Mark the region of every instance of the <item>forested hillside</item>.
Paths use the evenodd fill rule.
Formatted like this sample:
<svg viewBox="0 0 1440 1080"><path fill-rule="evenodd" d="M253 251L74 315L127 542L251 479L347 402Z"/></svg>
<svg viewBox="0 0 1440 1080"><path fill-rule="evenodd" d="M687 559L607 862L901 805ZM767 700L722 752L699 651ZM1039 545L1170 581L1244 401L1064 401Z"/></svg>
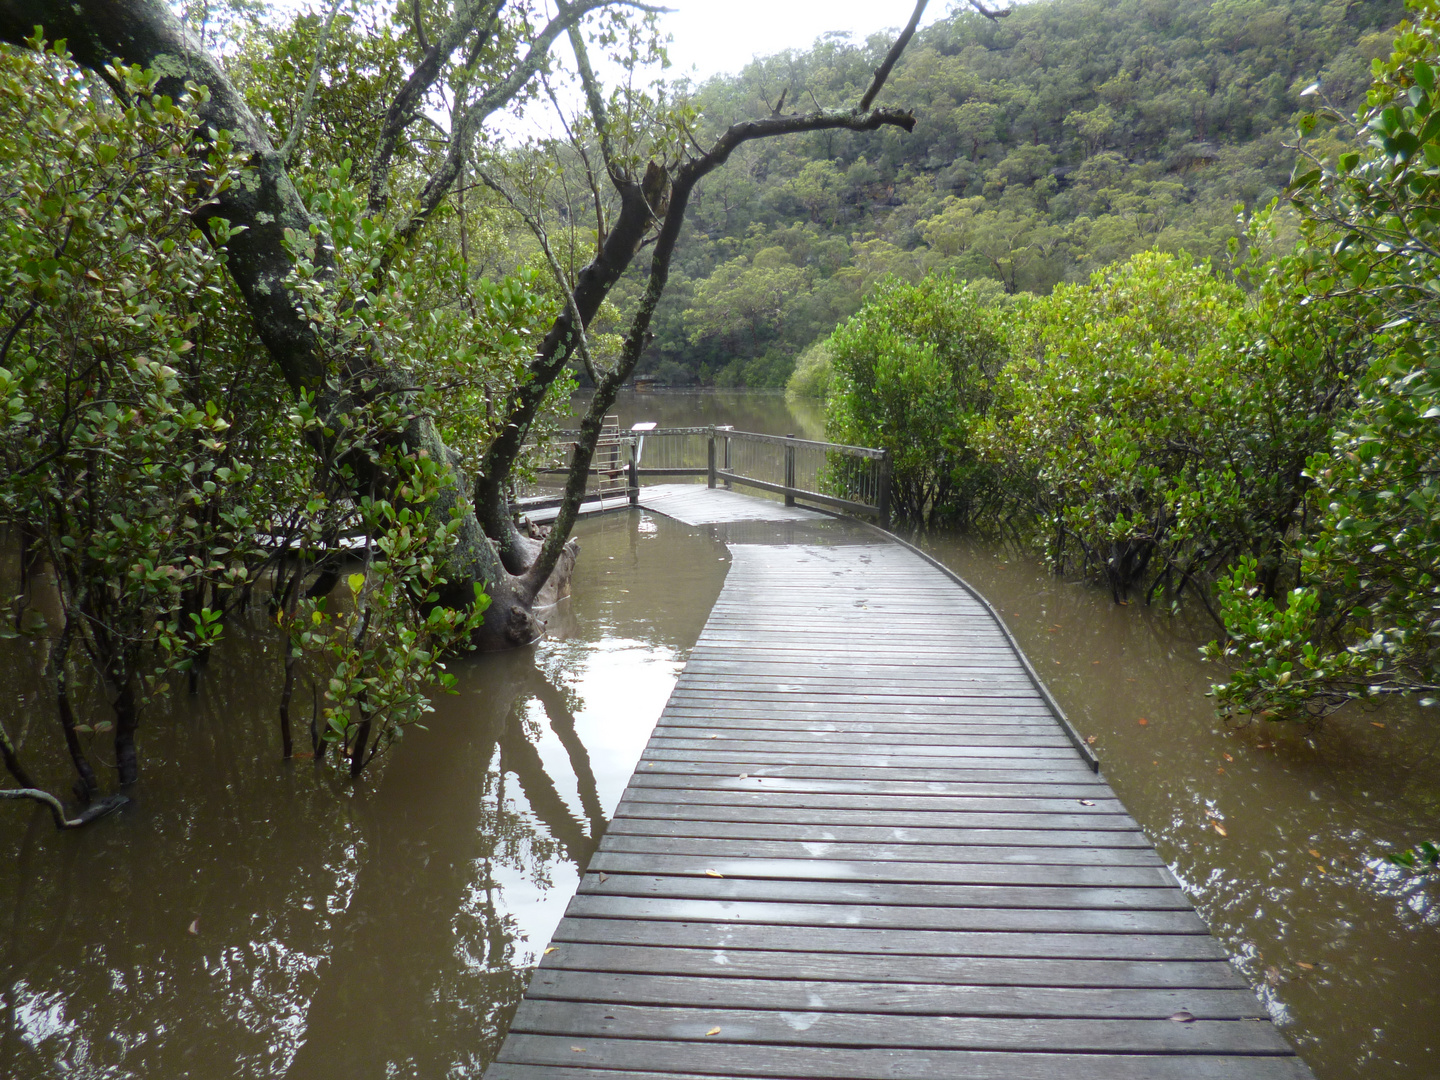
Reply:
<svg viewBox="0 0 1440 1080"><path fill-rule="evenodd" d="M996 282L1005 292L1042 292L1151 247L1219 258L1240 231L1235 205L1262 206L1281 190L1294 164L1292 119L1301 107L1300 92L1317 79L1335 105L1354 109L1369 83L1371 59L1389 54L1392 28L1405 13L1400 0L1040 0L993 22L965 10L919 34L889 83L887 99L917 108L914 134L827 132L779 143L750 144L698 190L656 327L658 336L639 369L663 382L761 386L783 384L800 352L857 309L870 286L889 273L914 280L935 267ZM695 90L706 126L722 126L733 117L850 101L868 80L889 39L878 37L865 44L821 39L810 51L781 53L750 65L738 78L716 78Z"/></svg>

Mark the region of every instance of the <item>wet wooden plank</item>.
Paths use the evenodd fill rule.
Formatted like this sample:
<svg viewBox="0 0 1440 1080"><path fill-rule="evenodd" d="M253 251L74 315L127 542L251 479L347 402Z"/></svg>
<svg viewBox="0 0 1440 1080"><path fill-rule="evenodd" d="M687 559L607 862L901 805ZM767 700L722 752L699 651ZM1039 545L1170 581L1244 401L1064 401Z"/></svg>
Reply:
<svg viewBox="0 0 1440 1080"><path fill-rule="evenodd" d="M1164 867L1086 863L1042 864L1035 862L985 861L854 859L835 851L825 856L802 851L798 856L726 855L711 852L691 854L686 839L668 839L669 851L600 851L592 858L588 870L612 876L598 887L607 892L615 874L713 876L793 882L828 882L909 883L1041 886L1175 887L1176 882Z"/></svg>
<svg viewBox="0 0 1440 1080"><path fill-rule="evenodd" d="M814 842L932 843L953 845L968 849L975 846L1001 846L1019 849L1050 846L1063 841L1067 847L1083 852L1098 849L1126 849L1153 850L1147 837L1141 831L1070 831L1058 838L1053 830L939 828L913 825L902 821L890 826L854 826L746 820L726 821L630 817L614 819L606 836L674 836Z"/></svg>
<svg viewBox="0 0 1440 1080"><path fill-rule="evenodd" d="M590 896L785 904L848 905L881 908L911 907L944 913L962 908L1003 910L1009 912L1079 910L1104 913L1143 914L1171 912L1194 913L1180 889L1158 881L1149 886L1111 887L1078 885L906 883L863 880L837 876L820 880L796 878L714 877L698 867L694 875L655 873L615 873L602 880L599 874L587 874L578 885L576 900ZM738 874L741 869L732 862L729 867Z"/></svg>
<svg viewBox="0 0 1440 1080"><path fill-rule="evenodd" d="M497 1080L713 1080L717 1077L940 1080L1302 1080L1309 1076L1108 785L1087 766L986 606L934 567L896 544L809 542L803 512L789 518L778 504L694 488L658 493L653 501L697 521L784 520L786 545L732 545L729 578L600 845L547 950L497 1061L485 1074Z"/></svg>
<svg viewBox="0 0 1440 1080"><path fill-rule="evenodd" d="M1188 1012L1198 1020L1253 1020L1267 1017L1264 1007L1249 989L1152 988L1079 988L1044 986L998 986L946 983L758 978L732 975L726 977L688 973L681 977L669 974L560 969L540 968L529 984L526 996L541 1000L696 1008L735 1008L739 1002L747 1009L809 1013L851 1013L905 1016L1167 1020L1177 1012Z"/></svg>
<svg viewBox="0 0 1440 1080"><path fill-rule="evenodd" d="M793 901L696 898L680 896L640 896L618 887L612 894L577 893L567 909L567 916L591 918L758 923L774 926L852 927L897 930L922 929L966 931L997 931L1044 934L1055 932L1083 931L1098 934L1206 934L1206 928L1193 910L1171 909L1149 910L1120 906L1107 910L1081 906L1050 908L1010 905L979 906L893 905L819 902L808 898Z"/></svg>
<svg viewBox="0 0 1440 1080"><path fill-rule="evenodd" d="M885 768L883 775L889 781L923 781L941 779L951 782L995 782L1010 780L1017 783L1069 785L1077 788L1091 783L1093 791L1109 791L1103 781L1096 784L1094 774L1077 760L1074 764L1059 768L1017 770L988 764L984 767L929 768L898 766ZM834 779L861 779L877 776L876 769L859 764L836 765L756 764L749 767L722 761L643 760L637 768L656 774L780 777Z"/></svg>
<svg viewBox="0 0 1440 1080"><path fill-rule="evenodd" d="M593 918L573 909L560 923L554 939L558 953L570 943L702 948L712 954L740 950L890 958L909 955L956 959L1047 959L1123 961L1153 963L1213 961L1228 964L1225 952L1209 934L1191 924L1183 931L1089 933L1065 928L1041 934L1006 930L932 930L906 926L877 928L857 925L819 926L727 920L701 921L647 919L639 915L622 919Z"/></svg>
<svg viewBox="0 0 1440 1080"><path fill-rule="evenodd" d="M1259 1002L1229 962L1221 960L1042 959L1002 956L884 955L844 952L784 952L764 949L667 947L662 945L562 942L542 958L540 970L661 974L707 978L772 978L781 971L790 979L836 982L909 983L945 988L949 986L1074 988L1187 989L1239 991L1253 1008Z"/></svg>
<svg viewBox="0 0 1440 1080"><path fill-rule="evenodd" d="M1046 867L1066 865L1089 866L1161 867L1164 863L1149 848L1105 848L1039 845L1034 847L942 844L858 843L827 841L769 840L684 837L683 851L707 859L804 859L849 862L984 864L999 863ZM602 855L654 853L669 854L676 848L677 838L669 836L648 836L620 832ZM592 862L591 869L606 869ZM707 868L717 868L707 861Z"/></svg>
<svg viewBox="0 0 1440 1080"><path fill-rule="evenodd" d="M730 1044L516 1034L503 1046L499 1062L485 1074L491 1080L665 1080L686 1080L698 1077L782 1077L797 1080L895 1080L898 1076L912 1080L1215 1080L1314 1080L1297 1058L1186 1054L1143 1055L931 1050L901 1048L859 1049L763 1045L752 1049ZM528 1072L513 1071L519 1065L535 1066ZM583 1053L586 1069L575 1065Z"/></svg>

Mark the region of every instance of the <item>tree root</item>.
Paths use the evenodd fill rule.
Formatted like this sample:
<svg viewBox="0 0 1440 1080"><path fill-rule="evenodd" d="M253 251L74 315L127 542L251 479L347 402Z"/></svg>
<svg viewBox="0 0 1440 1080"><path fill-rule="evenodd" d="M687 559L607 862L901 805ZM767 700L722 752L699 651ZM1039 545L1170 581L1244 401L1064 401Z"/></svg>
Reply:
<svg viewBox="0 0 1440 1080"><path fill-rule="evenodd" d="M74 818L67 817L64 807L58 798L42 789L32 788L0 789L0 798L23 799L40 802L48 807L57 827L61 829L79 828L122 807L130 801L128 797L118 794L109 796L90 805Z"/></svg>

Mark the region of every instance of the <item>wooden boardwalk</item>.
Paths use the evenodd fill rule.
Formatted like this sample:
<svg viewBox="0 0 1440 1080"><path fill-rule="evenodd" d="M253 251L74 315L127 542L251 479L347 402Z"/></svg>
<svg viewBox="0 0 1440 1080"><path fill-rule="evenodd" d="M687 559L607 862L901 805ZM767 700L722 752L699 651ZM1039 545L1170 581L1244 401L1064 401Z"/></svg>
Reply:
<svg viewBox="0 0 1440 1080"><path fill-rule="evenodd" d="M987 606L906 547L857 534L847 543L731 544L732 564L725 585L606 834L519 1007L489 1080L713 1080L717 1077L1051 1080L1274 1080L1310 1077L1111 790L1078 753ZM645 503L695 524L810 514L724 491L660 489Z"/></svg>

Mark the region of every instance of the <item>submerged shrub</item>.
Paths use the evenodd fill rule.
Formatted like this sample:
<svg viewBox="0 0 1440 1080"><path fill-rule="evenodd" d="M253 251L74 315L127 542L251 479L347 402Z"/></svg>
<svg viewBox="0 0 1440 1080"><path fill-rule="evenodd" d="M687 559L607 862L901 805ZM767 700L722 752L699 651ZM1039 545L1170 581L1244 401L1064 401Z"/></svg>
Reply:
<svg viewBox="0 0 1440 1080"><path fill-rule="evenodd" d="M894 508L899 516L917 524L943 517L965 525L973 519L990 490L989 471L974 452L972 432L990 408L994 379L1007 356L996 309L984 306L966 282L933 274L913 285L893 278L881 283L861 310L836 330L829 340L833 371L826 430L832 440L889 450L892 456Z"/></svg>

